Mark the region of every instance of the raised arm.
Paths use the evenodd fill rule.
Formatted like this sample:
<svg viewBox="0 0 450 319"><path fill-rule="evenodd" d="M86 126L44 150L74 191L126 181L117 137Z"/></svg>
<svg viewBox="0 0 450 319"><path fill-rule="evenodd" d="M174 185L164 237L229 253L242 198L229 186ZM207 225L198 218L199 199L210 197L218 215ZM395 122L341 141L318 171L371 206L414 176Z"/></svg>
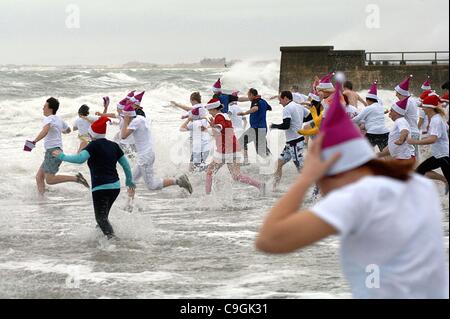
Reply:
<svg viewBox="0 0 450 319"><path fill-rule="evenodd" d="M56 150L52 152L52 156L56 157L62 161L63 161L76 164L82 164L86 162L90 157L90 155L88 151L84 150L78 154L74 155L67 155L62 152L63 151Z"/></svg>
<svg viewBox="0 0 450 319"><path fill-rule="evenodd" d="M176 102L174 101L169 102L175 107L179 108L187 112L191 111L193 108Z"/></svg>
<svg viewBox="0 0 450 319"><path fill-rule="evenodd" d="M50 124L46 124L36 138L34 139L33 143L35 144L40 141L46 137L50 129Z"/></svg>

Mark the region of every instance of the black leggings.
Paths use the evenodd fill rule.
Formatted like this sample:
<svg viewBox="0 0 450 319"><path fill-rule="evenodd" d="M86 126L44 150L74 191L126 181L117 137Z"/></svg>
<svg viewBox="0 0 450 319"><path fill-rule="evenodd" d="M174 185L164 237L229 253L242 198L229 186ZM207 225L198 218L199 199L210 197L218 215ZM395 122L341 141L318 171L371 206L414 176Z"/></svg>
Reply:
<svg viewBox="0 0 450 319"><path fill-rule="evenodd" d="M450 158L448 157L439 158L439 159L432 157L422 163L417 169L417 173L423 175L424 175L428 172L432 171L436 169L441 168L446 179L448 184L449 180L449 170Z"/></svg>
<svg viewBox="0 0 450 319"><path fill-rule="evenodd" d="M266 136L267 134L267 129L261 128L251 128L246 131L242 135L239 140L240 145L243 145L245 151L249 150L248 149L248 144L254 142L255 147L258 155L265 158L271 155L270 149L268 148Z"/></svg>
<svg viewBox="0 0 450 319"><path fill-rule="evenodd" d="M114 237L114 231L108 219L111 208L120 193L120 189L115 189L113 190L102 190L96 191L92 193L95 216L96 220L104 235L108 237L108 239Z"/></svg>

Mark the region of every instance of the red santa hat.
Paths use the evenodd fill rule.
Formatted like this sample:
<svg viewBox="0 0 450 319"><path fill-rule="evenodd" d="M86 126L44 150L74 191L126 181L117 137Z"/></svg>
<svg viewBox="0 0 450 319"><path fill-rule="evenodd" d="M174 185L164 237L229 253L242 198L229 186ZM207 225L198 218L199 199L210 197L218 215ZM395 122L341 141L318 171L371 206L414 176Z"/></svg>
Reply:
<svg viewBox="0 0 450 319"><path fill-rule="evenodd" d="M145 91L142 92L136 95L130 99L131 102L136 105L141 106L142 100L144 96L145 92Z"/></svg>
<svg viewBox="0 0 450 319"><path fill-rule="evenodd" d="M423 100L421 107L424 108L432 108L434 109L440 106L441 101L440 97L436 94L431 94Z"/></svg>
<svg viewBox="0 0 450 319"><path fill-rule="evenodd" d="M406 98L395 103L392 107L393 110L399 114L403 116L405 116L408 104L410 97L406 97Z"/></svg>
<svg viewBox="0 0 450 319"><path fill-rule="evenodd" d="M220 93L222 92L222 88L221 79L219 78L215 83L213 86L212 91L215 93Z"/></svg>
<svg viewBox="0 0 450 319"><path fill-rule="evenodd" d="M89 128L89 134L95 139L99 139L104 138L106 137L107 123L112 121L107 117L100 117L98 120L91 124Z"/></svg>
<svg viewBox="0 0 450 319"><path fill-rule="evenodd" d="M432 89L431 84L430 76L428 76L427 80L422 84L421 89L425 91L430 90Z"/></svg>
<svg viewBox="0 0 450 319"><path fill-rule="evenodd" d="M366 97L371 99L378 100L378 94L377 96L378 90L377 81L375 81L371 86L371 87Z"/></svg>
<svg viewBox="0 0 450 319"><path fill-rule="evenodd" d="M441 101L447 103L449 103L449 93L447 92L441 97Z"/></svg>
<svg viewBox="0 0 450 319"><path fill-rule="evenodd" d="M332 103L327 112L327 117L322 121L321 131L324 135L322 147L322 157L325 161L331 158L337 153L341 153L341 158L327 171L327 176L332 176L357 168L370 161L376 159L376 155L372 147L367 140L361 133L358 127L355 125L347 114L344 107L340 102L341 92L341 85L339 82Z"/></svg>
<svg viewBox="0 0 450 319"><path fill-rule="evenodd" d="M206 106L206 109L209 110L216 109L220 107L222 105L219 99L215 98L213 99L211 99Z"/></svg>
<svg viewBox="0 0 450 319"><path fill-rule="evenodd" d="M324 77L325 78L322 78L316 88L318 90L330 90L334 89L334 86L331 81L335 74L336 73L332 72Z"/></svg>
<svg viewBox="0 0 450 319"><path fill-rule="evenodd" d="M409 93L410 81L413 77L413 75L411 75L408 77L402 82L400 84L396 86L395 91L403 96L407 97L412 95Z"/></svg>

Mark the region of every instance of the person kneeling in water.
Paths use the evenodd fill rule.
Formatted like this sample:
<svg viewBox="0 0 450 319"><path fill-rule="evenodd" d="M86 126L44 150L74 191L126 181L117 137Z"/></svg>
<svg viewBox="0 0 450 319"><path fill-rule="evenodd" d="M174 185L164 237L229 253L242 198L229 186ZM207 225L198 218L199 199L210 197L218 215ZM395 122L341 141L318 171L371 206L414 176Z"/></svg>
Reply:
<svg viewBox="0 0 450 319"><path fill-rule="evenodd" d="M115 237L113 228L110 223L108 218L111 209L120 192L120 182L116 167L117 161L122 167L126 176L126 184L129 196L133 198L135 191L135 187L129 163L120 147L117 143L105 139L107 124L111 120L106 117L102 117L92 124L89 129L89 134L92 139L91 143L77 155L67 155L58 150L54 151L52 155L63 161L72 163L81 164L87 161L91 173L92 185L92 196L96 220L101 230L108 239Z"/></svg>

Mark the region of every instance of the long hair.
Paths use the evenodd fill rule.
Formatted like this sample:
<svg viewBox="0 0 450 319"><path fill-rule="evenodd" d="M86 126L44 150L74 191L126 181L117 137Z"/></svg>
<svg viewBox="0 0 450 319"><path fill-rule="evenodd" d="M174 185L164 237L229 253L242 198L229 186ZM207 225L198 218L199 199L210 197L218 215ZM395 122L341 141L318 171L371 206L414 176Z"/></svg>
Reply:
<svg viewBox="0 0 450 319"><path fill-rule="evenodd" d="M392 178L398 180L403 181L407 181L411 178L413 171L414 173L415 160L382 160L376 159L369 162L362 166L367 168L372 171L375 176L383 176Z"/></svg>

